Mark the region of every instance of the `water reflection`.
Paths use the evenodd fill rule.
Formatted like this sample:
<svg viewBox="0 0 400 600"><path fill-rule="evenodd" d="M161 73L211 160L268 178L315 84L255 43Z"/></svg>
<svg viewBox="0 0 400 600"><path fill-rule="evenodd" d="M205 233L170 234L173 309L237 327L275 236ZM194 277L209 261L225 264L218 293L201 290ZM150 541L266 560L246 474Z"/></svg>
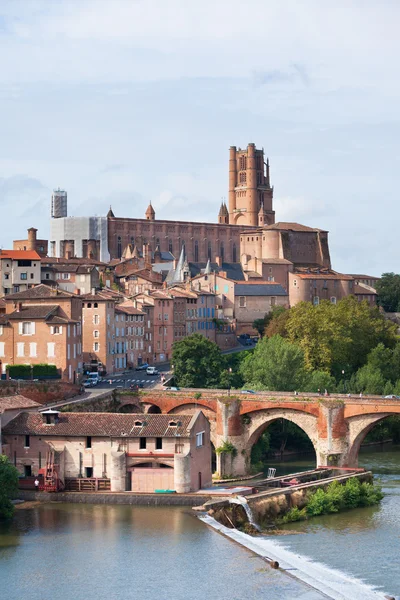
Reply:
<svg viewBox="0 0 400 600"><path fill-rule="evenodd" d="M208 598L222 600L253 600L279 598L285 599L322 600L321 595L279 572L272 570L260 559L209 529L184 508L114 506L66 505L55 503L19 512L12 527L13 535L19 535L20 543L18 548L5 547L0 554L0 578L2 590L7 590L7 600L18 600L26 596L33 600L65 600L71 598L90 600L118 600L137 596L144 600L180 600ZM3 529L0 538L6 539L8 533Z"/></svg>

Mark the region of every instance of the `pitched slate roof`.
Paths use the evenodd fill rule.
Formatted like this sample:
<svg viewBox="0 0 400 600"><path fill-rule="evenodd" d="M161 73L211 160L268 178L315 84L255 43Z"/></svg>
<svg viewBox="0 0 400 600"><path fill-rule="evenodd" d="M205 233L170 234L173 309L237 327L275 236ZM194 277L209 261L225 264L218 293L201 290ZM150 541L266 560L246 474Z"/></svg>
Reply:
<svg viewBox="0 0 400 600"><path fill-rule="evenodd" d="M238 296L286 296L288 295L284 288L280 284L268 283L263 284L255 283L256 284L251 283L247 284L235 284L235 295Z"/></svg>
<svg viewBox="0 0 400 600"><path fill-rule="evenodd" d="M3 435L40 435L82 437L90 436L95 437L161 437L174 438L178 435L182 437L187 437L197 415L180 415L144 414L92 413L59 413L58 423L50 426L44 423L41 413L29 413L25 412L20 414L3 428ZM170 426L173 421L178 426Z"/></svg>

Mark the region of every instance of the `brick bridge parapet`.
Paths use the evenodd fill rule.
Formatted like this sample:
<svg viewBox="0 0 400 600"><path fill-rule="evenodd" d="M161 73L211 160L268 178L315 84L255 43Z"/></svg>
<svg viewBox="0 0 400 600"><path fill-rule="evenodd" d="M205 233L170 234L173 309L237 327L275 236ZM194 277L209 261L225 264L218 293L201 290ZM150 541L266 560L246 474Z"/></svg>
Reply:
<svg viewBox="0 0 400 600"><path fill-rule="evenodd" d="M212 442L217 449L227 442L236 450L228 458L223 454L217 456L217 469L221 476L228 475L245 475L249 472L251 448L269 424L278 419L286 419L296 424L306 432L314 446L316 456L317 466L327 466L331 465L356 467L358 463L358 452L363 439L376 423L390 415L400 414L400 400L383 398L378 396L354 397L339 395L326 397L313 394L304 394L294 395L288 392L266 392L254 394L244 394L234 391L230 393L226 390L204 390L183 389L178 391L154 390L140 392L140 402L146 411L155 406L164 413L190 413L201 409L211 421Z"/></svg>

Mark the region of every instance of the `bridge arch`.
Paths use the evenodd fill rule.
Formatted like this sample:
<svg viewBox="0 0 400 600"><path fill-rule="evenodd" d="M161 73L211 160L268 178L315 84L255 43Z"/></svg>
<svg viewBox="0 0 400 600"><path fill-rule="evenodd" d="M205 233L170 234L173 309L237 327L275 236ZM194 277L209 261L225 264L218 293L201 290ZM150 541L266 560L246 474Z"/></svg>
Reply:
<svg viewBox="0 0 400 600"><path fill-rule="evenodd" d="M251 413L247 413L245 417L250 418L250 422L246 426L247 440L244 449L249 460L251 452L253 446L271 423L279 419L283 419L295 424L307 435L311 442L315 452L317 463L319 465L317 417L309 413L305 413L300 410L284 409L272 409L266 410L255 411Z"/></svg>
<svg viewBox="0 0 400 600"><path fill-rule="evenodd" d="M361 414L347 419L348 425L348 437L349 443L345 463L351 467L358 467L358 457L361 445L366 436L374 427L377 424L390 416L398 415L398 413L377 413L372 414Z"/></svg>
<svg viewBox="0 0 400 600"><path fill-rule="evenodd" d="M175 407L168 412L168 414L186 414L191 415L195 414L199 410L201 410L209 421L210 425L210 439L212 444L214 448L218 446L218 441L216 433L216 415L213 409L206 405L201 403L186 403Z"/></svg>
<svg viewBox="0 0 400 600"><path fill-rule="evenodd" d="M174 406L171 410L167 411L169 415L170 414L192 414L200 409L209 419L215 419L216 417L215 411L208 405L204 403L200 402L190 402L186 401L181 404Z"/></svg>

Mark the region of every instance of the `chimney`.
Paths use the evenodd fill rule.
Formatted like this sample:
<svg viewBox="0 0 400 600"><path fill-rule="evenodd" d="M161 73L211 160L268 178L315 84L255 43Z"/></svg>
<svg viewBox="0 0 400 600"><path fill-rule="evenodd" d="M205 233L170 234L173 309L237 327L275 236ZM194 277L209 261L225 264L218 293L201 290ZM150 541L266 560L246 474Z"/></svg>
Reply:
<svg viewBox="0 0 400 600"><path fill-rule="evenodd" d="M80 295L81 294L81 290L78 288L75 289L75 294L78 295Z"/></svg>
<svg viewBox="0 0 400 600"><path fill-rule="evenodd" d="M220 267L222 266L222 260L220 256L216 256L215 259L216 264Z"/></svg>
<svg viewBox="0 0 400 600"><path fill-rule="evenodd" d="M28 245L27 250L32 250L30 251L36 250L37 230L37 229L32 227L28 229Z"/></svg>
<svg viewBox="0 0 400 600"><path fill-rule="evenodd" d="M21 312L22 310L22 304L20 301L17 305L17 312Z"/></svg>
<svg viewBox="0 0 400 600"><path fill-rule="evenodd" d="M91 293L94 297L96 294L96 289L94 288L91 289Z"/></svg>
<svg viewBox="0 0 400 600"><path fill-rule="evenodd" d="M59 413L57 410L49 409L41 412L42 420L43 424L50 425L54 425L58 423L59 421Z"/></svg>

